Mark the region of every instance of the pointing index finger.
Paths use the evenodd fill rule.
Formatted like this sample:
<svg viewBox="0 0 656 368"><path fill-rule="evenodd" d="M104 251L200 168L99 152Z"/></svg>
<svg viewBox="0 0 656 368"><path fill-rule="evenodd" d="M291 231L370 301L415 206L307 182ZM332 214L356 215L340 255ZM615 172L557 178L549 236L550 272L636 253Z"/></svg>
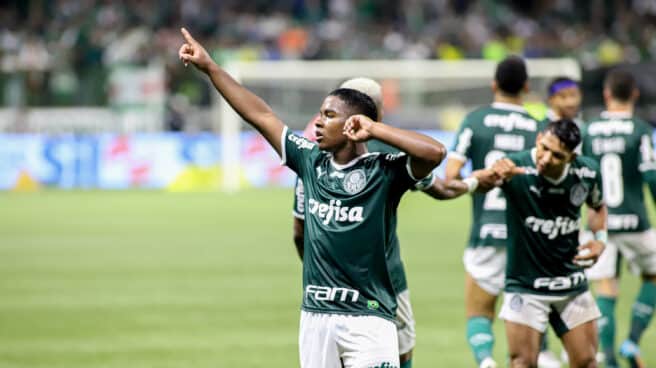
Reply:
<svg viewBox="0 0 656 368"><path fill-rule="evenodd" d="M194 38L191 35L186 29L187 28L182 27L181 30L181 32L186 42L191 44L196 42Z"/></svg>

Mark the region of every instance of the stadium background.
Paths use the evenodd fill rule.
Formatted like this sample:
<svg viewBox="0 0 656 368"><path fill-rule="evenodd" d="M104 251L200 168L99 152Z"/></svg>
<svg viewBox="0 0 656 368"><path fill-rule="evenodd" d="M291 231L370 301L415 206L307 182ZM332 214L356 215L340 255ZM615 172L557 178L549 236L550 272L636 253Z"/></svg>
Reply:
<svg viewBox="0 0 656 368"><path fill-rule="evenodd" d="M214 113L216 95L198 73L184 68L176 58L182 24L207 44L218 61L281 60L426 60L499 59L512 52L531 58L574 58L581 66L585 118L601 111L601 81L607 69L620 64L638 74L642 94L638 112L652 123L656 122L656 6L653 1L406 1L291 0L283 1L141 1L43 0L0 3L0 190L0 318L0 367L149 367L206 366L279 367L296 366L300 270L291 239L291 173L278 165L271 149L242 125L240 178L241 192L221 193L221 122ZM468 199L439 203L419 194L409 194L401 206L399 229L418 326L417 366L468 367L472 362L464 340L461 255L470 221ZM449 111L437 113L445 94L391 80L385 81L387 114L393 124L428 131L448 144L456 121L470 106L455 103ZM312 93L295 94L296 84L282 90L273 82L254 86L295 129L302 129L332 85L313 86ZM625 272L618 319L618 339L627 331L629 305L637 287L637 279ZM492 99L485 85L456 92L461 99ZM505 347L501 325L497 323L496 359L503 361ZM654 326L645 335L643 347L656 346ZM656 352L646 348L646 362L656 364ZM544 89L538 85L532 102L544 97Z"/></svg>

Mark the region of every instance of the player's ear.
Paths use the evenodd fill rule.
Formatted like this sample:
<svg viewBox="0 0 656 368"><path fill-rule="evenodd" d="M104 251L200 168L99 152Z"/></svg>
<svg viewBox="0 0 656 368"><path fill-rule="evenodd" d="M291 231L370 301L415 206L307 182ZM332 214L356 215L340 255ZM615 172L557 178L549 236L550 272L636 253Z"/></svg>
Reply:
<svg viewBox="0 0 656 368"><path fill-rule="evenodd" d="M632 96L631 97L633 102L637 101L640 96L640 92L638 88L634 88L632 92Z"/></svg>
<svg viewBox="0 0 656 368"><path fill-rule="evenodd" d="M604 101L607 103L612 99L612 95L610 89L606 87L604 87L603 92Z"/></svg>
<svg viewBox="0 0 656 368"><path fill-rule="evenodd" d="M493 93L497 93L498 89L498 86L496 80L494 80L491 82L491 86L490 86Z"/></svg>

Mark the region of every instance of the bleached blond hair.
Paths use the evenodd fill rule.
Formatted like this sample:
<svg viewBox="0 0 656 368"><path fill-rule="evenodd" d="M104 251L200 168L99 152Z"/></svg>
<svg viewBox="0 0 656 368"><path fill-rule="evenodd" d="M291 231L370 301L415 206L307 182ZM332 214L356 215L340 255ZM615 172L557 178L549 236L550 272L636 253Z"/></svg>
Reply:
<svg viewBox="0 0 656 368"><path fill-rule="evenodd" d="M383 111L382 88L380 84L372 79L363 77L358 77L347 80L340 85L340 88L353 89L365 94L371 98L375 104L378 111L379 120L382 117Z"/></svg>

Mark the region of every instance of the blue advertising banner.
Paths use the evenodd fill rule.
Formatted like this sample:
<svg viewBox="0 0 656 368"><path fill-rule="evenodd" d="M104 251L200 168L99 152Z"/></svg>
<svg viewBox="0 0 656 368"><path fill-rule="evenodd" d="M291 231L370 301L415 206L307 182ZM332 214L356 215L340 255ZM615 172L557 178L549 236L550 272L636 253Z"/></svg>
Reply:
<svg viewBox="0 0 656 368"><path fill-rule="evenodd" d="M219 190L222 180L221 159L221 138L212 134L200 134L158 133L153 134L119 135L110 134L92 135L68 135L48 136L29 134L0 134L0 190L22 190L46 187L69 189L164 189L174 191L201 190ZM264 139L254 132L243 132L240 137L241 154L240 161L240 180L243 187L293 186L295 173L280 164L280 159ZM450 147L453 137L453 132L433 131L422 131ZM444 164L436 172L442 177Z"/></svg>

